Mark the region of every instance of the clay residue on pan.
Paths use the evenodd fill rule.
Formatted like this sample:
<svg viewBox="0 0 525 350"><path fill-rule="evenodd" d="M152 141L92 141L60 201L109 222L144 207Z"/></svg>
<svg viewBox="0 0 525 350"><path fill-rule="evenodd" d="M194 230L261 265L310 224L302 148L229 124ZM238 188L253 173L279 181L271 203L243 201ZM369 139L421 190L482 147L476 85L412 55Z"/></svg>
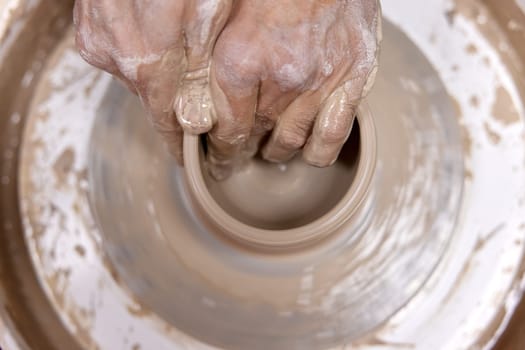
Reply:
<svg viewBox="0 0 525 350"><path fill-rule="evenodd" d="M68 288L69 288L70 278L72 271L69 269L57 269L53 274L46 278L46 282L53 286L54 286L54 294L56 303L62 308L72 315L70 322L72 322L74 326L74 331L73 331L75 338L87 348L95 350L99 350L99 346L95 343L88 330L92 327L93 317L93 311L72 307L65 295Z"/></svg>
<svg viewBox="0 0 525 350"><path fill-rule="evenodd" d="M472 153L473 145L473 141L468 128L463 124L461 124L461 128L463 144L463 148L466 156L470 156Z"/></svg>
<svg viewBox="0 0 525 350"><path fill-rule="evenodd" d="M494 130L493 129L488 122L484 122L484 128L488 138L492 144L496 145L500 143L501 141L501 135Z"/></svg>
<svg viewBox="0 0 525 350"><path fill-rule="evenodd" d="M84 90L84 94L87 98L88 97L92 94L93 90L97 83L100 79L103 73L101 72L103 71L98 71L94 76L90 84L85 87Z"/></svg>
<svg viewBox="0 0 525 350"><path fill-rule="evenodd" d="M385 340L375 335L367 337L356 344L357 348L366 347L372 346L387 349L391 349L408 350L415 349L415 344L408 343L394 342Z"/></svg>
<svg viewBox="0 0 525 350"><path fill-rule="evenodd" d="M74 152L72 148L68 147L62 153L55 162L53 167L55 175L59 184L67 180L67 175L72 171L74 163L75 157Z"/></svg>
<svg viewBox="0 0 525 350"><path fill-rule="evenodd" d="M88 210L75 207L78 201L69 206L64 196L58 201L44 205L36 200L34 194L42 190L41 180L45 180L55 193L67 194L74 199L74 191L78 191L77 197L81 196L86 186L86 177L85 170L75 168L75 163L78 159L74 144L68 143L66 130L56 127L51 133L38 131L39 126L44 128L50 117L48 102L52 100L51 96L54 92L64 88L64 84L77 81L82 72L78 72L70 67L69 73L79 73L75 75L54 76L51 80L46 72L35 90L29 112L30 116L25 124L24 145L21 152L20 168L37 165L42 161L46 162L45 171L39 168L27 173L20 171L19 180L22 202L22 211L25 216L25 230L32 233L31 237L26 236L31 242L29 247L35 249L29 253L36 254L40 261L63 261L66 249L69 253L68 256L77 261L86 255L90 245L78 243L66 248L63 244L63 232L67 232L69 223L68 218L77 217L79 222L87 219L83 216ZM74 274L79 271L71 265L61 265L40 276L42 284L50 287L48 296L54 307L61 310L61 320L68 325L70 333L86 348L95 349L99 348L90 333L93 326L94 310L91 306L76 306L68 296ZM46 68L55 67L58 62L57 56L52 56ZM66 103L72 103L73 94L70 94ZM46 138L54 140L52 145L46 142ZM73 114L67 117L73 120L78 116ZM95 84L97 80L95 75L90 84ZM45 242L49 243L49 249L44 248ZM50 232L56 233L52 238Z"/></svg>
<svg viewBox="0 0 525 350"><path fill-rule="evenodd" d="M490 67L491 63L489 58L485 56L484 58L483 56L483 63L488 67Z"/></svg>
<svg viewBox="0 0 525 350"><path fill-rule="evenodd" d="M495 101L493 105L492 113L495 119L501 123L506 126L519 122L520 122L521 118L509 93L506 89L501 86L500 85L497 89Z"/></svg>
<svg viewBox="0 0 525 350"><path fill-rule="evenodd" d="M501 308L495 315L492 319L487 326L485 330L476 341L472 348L473 349L481 349L489 343L494 337L497 333L504 321L507 316L507 311L505 308Z"/></svg>
<svg viewBox="0 0 525 350"><path fill-rule="evenodd" d="M450 26L454 25L454 23L456 15L456 11L453 7L452 9L447 10L444 14Z"/></svg>
<svg viewBox="0 0 525 350"><path fill-rule="evenodd" d="M449 97L452 102L455 109L456 115L458 119L461 131L461 135L463 146L463 150L467 159L472 155L473 145L472 136L470 135L470 131L466 125L464 119L463 115L463 111L461 105L455 96L449 95Z"/></svg>
<svg viewBox="0 0 525 350"><path fill-rule="evenodd" d="M505 224L501 223L485 235L479 237L474 247L469 256L467 263L463 267L456 277L454 281L451 285L453 286L447 293L443 299L443 303L447 303L462 285L472 269L472 267L478 254L488 244L489 244L492 239L505 228Z"/></svg>
<svg viewBox="0 0 525 350"><path fill-rule="evenodd" d="M39 79L44 60L68 23L71 11L72 2L51 0L52 1L1 1L0 19L0 92L2 99L0 110L0 143L1 151L4 156L0 161L2 180L0 192L0 234L3 242L10 242L0 252L0 318L4 317L4 306L8 311L7 324L17 341L21 349L55 349L60 348L77 349L77 344L70 335L65 332L60 321L46 299L40 285L36 281L24 238L20 227L16 189L18 182L16 167L19 161L19 140L30 100L33 93L33 82ZM0 346L15 349L19 348L14 341L7 343L0 333ZM43 225L35 226L35 232L41 232ZM9 174L9 184L5 179L3 174Z"/></svg>
<svg viewBox="0 0 525 350"><path fill-rule="evenodd" d="M508 66L514 75L518 73L523 74L523 61L522 57L525 52L522 44L523 40L522 32L516 24L516 20L511 20L505 23L505 16L511 16L516 15L516 19L524 16L518 13L512 14L512 11L519 11L515 2L517 0L490 0L486 1L464 0L455 0L453 12L457 15L461 15L475 23L482 34L493 43L501 55L500 57ZM490 64L490 60L484 60L485 64ZM523 90L523 81L521 87Z"/></svg>
<svg viewBox="0 0 525 350"><path fill-rule="evenodd" d="M78 252L76 253L82 257L84 257L86 253L86 252L85 248L81 245L76 245L75 247L75 251Z"/></svg>
<svg viewBox="0 0 525 350"><path fill-rule="evenodd" d="M478 108L480 104L480 100L479 100L478 96L474 95L470 98L470 102L469 100L471 106L475 108Z"/></svg>
<svg viewBox="0 0 525 350"><path fill-rule="evenodd" d="M483 249L486 245L493 238L505 228L505 223L502 223L496 227L483 237L479 237L474 249L473 253L475 253Z"/></svg>
<svg viewBox="0 0 525 350"><path fill-rule="evenodd" d="M144 317L151 316L152 314L151 310L149 310L145 308L140 304L138 303L136 303L132 305L128 305L127 309L131 315L141 318Z"/></svg>
<svg viewBox="0 0 525 350"><path fill-rule="evenodd" d="M471 44L467 45L466 49L467 53L473 55L477 53L478 53L478 48L474 45L476 44L470 43Z"/></svg>

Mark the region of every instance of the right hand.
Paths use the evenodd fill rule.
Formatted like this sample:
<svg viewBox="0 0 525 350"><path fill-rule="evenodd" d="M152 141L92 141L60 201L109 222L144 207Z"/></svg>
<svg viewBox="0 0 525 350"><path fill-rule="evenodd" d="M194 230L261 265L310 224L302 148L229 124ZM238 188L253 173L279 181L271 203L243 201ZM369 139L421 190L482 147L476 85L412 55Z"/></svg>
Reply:
<svg viewBox="0 0 525 350"><path fill-rule="evenodd" d="M214 121L213 108L208 85L209 79L208 75L212 51L217 37L225 25L232 7L232 0L186 0L182 1L164 0L147 1L141 0L76 0L74 11L74 23L76 27L76 43L82 57L89 63L112 74L124 82L130 90L139 95L154 127L163 137L171 153L182 163L182 130L196 134L205 133L212 128Z"/></svg>
<svg viewBox="0 0 525 350"><path fill-rule="evenodd" d="M352 129L356 109L373 84L378 65L378 56L381 37L381 14L379 0L239 0L216 44L211 71L210 86L217 118L216 124L209 134L208 165L222 179L236 166L235 162L251 156L260 150L264 159L275 162L289 161L301 150L304 161L314 166L325 167L335 162Z"/></svg>

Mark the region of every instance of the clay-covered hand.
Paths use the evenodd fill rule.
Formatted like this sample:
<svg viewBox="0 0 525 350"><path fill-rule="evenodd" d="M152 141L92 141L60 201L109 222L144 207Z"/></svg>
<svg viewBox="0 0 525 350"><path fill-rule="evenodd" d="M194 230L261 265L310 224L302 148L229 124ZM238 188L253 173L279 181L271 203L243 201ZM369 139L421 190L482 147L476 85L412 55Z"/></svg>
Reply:
<svg viewBox="0 0 525 350"><path fill-rule="evenodd" d="M328 166L335 161L351 130L357 106L373 82L377 66L378 49L381 35L380 8L378 0L241 0L236 3L228 24L218 38L214 52L211 73L211 89L217 115L217 123L209 135L211 153L209 159L212 165L223 172L219 177L227 175L231 168L233 159L243 152L250 156L261 146L263 157L271 161L286 161L303 148L303 158L309 163L316 166Z"/></svg>
<svg viewBox="0 0 525 350"><path fill-rule="evenodd" d="M155 127L162 135L172 153L180 160L182 159L182 128L193 133L203 133L211 129L214 117L209 94L208 79L211 54L217 37L231 12L231 0L76 0L74 11L74 18L77 46L83 58L91 64L104 70L121 79L131 90L139 95Z"/></svg>

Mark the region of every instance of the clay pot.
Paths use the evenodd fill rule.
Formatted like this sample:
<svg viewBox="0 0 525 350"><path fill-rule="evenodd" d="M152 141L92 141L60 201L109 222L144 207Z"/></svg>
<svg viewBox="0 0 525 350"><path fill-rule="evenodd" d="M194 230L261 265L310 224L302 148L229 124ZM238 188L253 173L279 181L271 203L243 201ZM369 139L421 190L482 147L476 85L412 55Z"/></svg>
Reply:
<svg viewBox="0 0 525 350"><path fill-rule="evenodd" d="M202 219L214 226L211 230L219 232L232 239L257 249L280 250L298 248L313 244L339 232L350 229L347 226L360 221L356 216L364 214L365 199L368 194L375 169L376 155L376 137L373 119L367 104L363 103L358 111L357 124L336 165L322 170L305 164L299 157L286 164L272 164L256 158L251 161L226 181L215 181L207 170L199 136L186 135L184 139L184 155L186 179L189 190Z"/></svg>

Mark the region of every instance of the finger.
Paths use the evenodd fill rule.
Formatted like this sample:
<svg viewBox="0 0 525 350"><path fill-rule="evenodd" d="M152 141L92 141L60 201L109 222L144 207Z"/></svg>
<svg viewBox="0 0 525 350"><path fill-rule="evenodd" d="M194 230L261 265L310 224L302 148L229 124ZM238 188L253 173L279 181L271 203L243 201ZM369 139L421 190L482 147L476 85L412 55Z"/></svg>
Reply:
<svg viewBox="0 0 525 350"><path fill-rule="evenodd" d="M194 0L191 6L187 7L185 11L184 17L186 55L188 63L188 71L193 71L208 67L211 54L218 36L222 31L231 11L232 5L232 0Z"/></svg>
<svg viewBox="0 0 525 350"><path fill-rule="evenodd" d="M213 127L214 119L214 111L210 93L208 79L209 69L203 69L198 71L184 73L180 87L179 87L173 108L177 116L178 121L185 131L192 134L199 134L208 132Z"/></svg>
<svg viewBox="0 0 525 350"><path fill-rule="evenodd" d="M256 112L255 116L254 125L248 140L243 146L241 150L241 159L249 159L255 156L261 148L262 142L264 142L271 131L275 125L275 120L270 117L265 115L261 115ZM260 105L260 97L257 103ZM260 90L259 95L263 94Z"/></svg>
<svg viewBox="0 0 525 350"><path fill-rule="evenodd" d="M169 114L164 117L167 124L159 123L158 121L155 125L156 130L161 136L169 153L175 158L179 165L183 165L183 130L177 122L173 123L175 116Z"/></svg>
<svg viewBox="0 0 525 350"><path fill-rule="evenodd" d="M290 160L305 144L308 136L310 135L315 118L319 110L319 102L317 94L313 95L309 93L301 96L294 100L279 118L275 128L269 140L262 150L263 158L269 161L276 162L284 162Z"/></svg>
<svg viewBox="0 0 525 350"><path fill-rule="evenodd" d="M147 111L151 122L155 129L162 137L170 153L182 164L182 128L178 124L172 106L178 80L180 76L180 63L183 57L180 51L176 49L167 52L158 63L150 64L143 64L138 68L137 79L134 85Z"/></svg>
<svg viewBox="0 0 525 350"><path fill-rule="evenodd" d="M221 180L229 176L236 164L240 161L239 156L249 138L254 125L254 117L256 108L258 92L258 80L253 72L243 69L243 66L229 67L218 60L218 64L212 64L210 78L210 88L217 116L217 121L214 127L209 133L208 163L212 174L216 179Z"/></svg>
<svg viewBox="0 0 525 350"><path fill-rule="evenodd" d="M182 78L181 86L178 91L174 107L179 122L185 131L195 134L207 133L212 127L214 122L214 111L209 89L209 69L211 54L217 38L225 24L231 9L232 0L196 0L185 10L185 47L187 64L185 73Z"/></svg>
<svg viewBox="0 0 525 350"><path fill-rule="evenodd" d="M347 90L342 86L334 91L327 99L317 117L310 137L303 151L303 157L307 163L320 167L325 167L331 165L336 161L339 154L351 131L355 116L356 109L359 101L351 98Z"/></svg>

